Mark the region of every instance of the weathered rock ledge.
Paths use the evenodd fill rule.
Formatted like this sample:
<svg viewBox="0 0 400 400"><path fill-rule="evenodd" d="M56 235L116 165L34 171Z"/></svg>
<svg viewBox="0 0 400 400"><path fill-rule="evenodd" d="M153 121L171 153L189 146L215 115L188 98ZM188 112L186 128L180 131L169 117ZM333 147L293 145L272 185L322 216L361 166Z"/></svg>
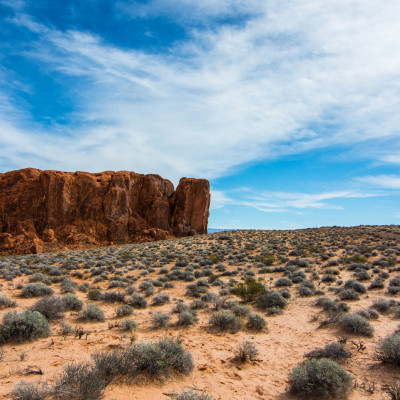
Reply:
<svg viewBox="0 0 400 400"><path fill-rule="evenodd" d="M146 175L125 171L106 171L101 173L46 171L30 168L0 174L0 253L33 253L70 248L83 248L104 245L156 240L207 233L210 199L209 182L204 179L182 178L175 191L172 182L157 175Z"/></svg>

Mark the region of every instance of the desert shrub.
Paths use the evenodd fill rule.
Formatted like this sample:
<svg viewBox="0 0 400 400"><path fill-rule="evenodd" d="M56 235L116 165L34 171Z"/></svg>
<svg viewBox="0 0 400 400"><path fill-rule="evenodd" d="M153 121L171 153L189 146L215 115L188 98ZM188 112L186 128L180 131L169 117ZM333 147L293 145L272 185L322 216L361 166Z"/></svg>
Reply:
<svg viewBox="0 0 400 400"><path fill-rule="evenodd" d="M381 278L377 278L373 280L369 286L368 289L383 289L385 287L385 283L383 279Z"/></svg>
<svg viewBox="0 0 400 400"><path fill-rule="evenodd" d="M125 294L120 292L110 291L112 292L104 292L101 297L102 300L110 303L119 302L124 303L125 301Z"/></svg>
<svg viewBox="0 0 400 400"><path fill-rule="evenodd" d="M74 293L78 285L69 278L67 277L63 279L62 279L60 284L60 288L62 293Z"/></svg>
<svg viewBox="0 0 400 400"><path fill-rule="evenodd" d="M248 316L248 320L246 326L248 329L256 331L260 331L266 327L266 322L264 318L259 314L255 313L250 313Z"/></svg>
<svg viewBox="0 0 400 400"><path fill-rule="evenodd" d="M321 282L326 283L332 283L336 281L337 279L334 275L330 274L325 274L327 275L323 275L321 279Z"/></svg>
<svg viewBox="0 0 400 400"><path fill-rule="evenodd" d="M73 327L68 323L64 321L61 321L60 324L60 333L62 336L66 336L73 333L74 331Z"/></svg>
<svg viewBox="0 0 400 400"><path fill-rule="evenodd" d="M185 326L194 325L197 321L197 315L195 311L193 310L188 310L186 311L181 311L183 312L179 313L178 318L177 325L181 326Z"/></svg>
<svg viewBox="0 0 400 400"><path fill-rule="evenodd" d="M280 289L278 292L283 298L288 299L291 297L290 291L287 289Z"/></svg>
<svg viewBox="0 0 400 400"><path fill-rule="evenodd" d="M298 294L302 297L309 297L314 295L315 293L315 291L306 286L300 286L298 290Z"/></svg>
<svg viewBox="0 0 400 400"><path fill-rule="evenodd" d="M193 370L193 359L190 353L185 351L181 343L177 340L173 340L166 338L154 343L140 343L136 344L125 351L124 358L130 374L134 376L141 373L145 373L151 377L160 379L168 376L173 372L178 372L187 375Z"/></svg>
<svg viewBox="0 0 400 400"><path fill-rule="evenodd" d="M276 287L291 286L293 285L293 281L290 279L286 277L281 277L276 280L275 285Z"/></svg>
<svg viewBox="0 0 400 400"><path fill-rule="evenodd" d="M384 298L380 298L376 300L375 300L371 306L371 308L375 309L376 310L380 313L382 314L386 314L390 312L397 304L394 300L388 300Z"/></svg>
<svg viewBox="0 0 400 400"><path fill-rule="evenodd" d="M339 292L339 296L340 300L359 300L360 297L359 296L358 292L351 288L347 288L349 289L344 289Z"/></svg>
<svg viewBox="0 0 400 400"><path fill-rule="evenodd" d="M376 352L376 358L383 363L391 364L393 365L400 366L400 334L394 333L379 341Z"/></svg>
<svg viewBox="0 0 400 400"><path fill-rule="evenodd" d="M158 295L153 298L152 305L162 305L166 303L170 302L170 298L169 295L165 294L160 294L162 295Z"/></svg>
<svg viewBox="0 0 400 400"><path fill-rule="evenodd" d="M323 358L321 359L314 359L308 360L301 364L293 368L289 376L289 384L291 392L306 397L320 397L324 399L330 399L343 398L350 392L351 388L352 377L339 365L333 361Z"/></svg>
<svg viewBox="0 0 400 400"><path fill-rule="evenodd" d="M54 290L50 287L46 285L43 283L29 283L25 285L24 285L21 292L21 297L27 298L43 296L49 296L53 294Z"/></svg>
<svg viewBox="0 0 400 400"><path fill-rule="evenodd" d="M356 314L360 315L365 318L371 320L375 320L379 318L379 313L372 309L367 309L369 310L359 310L355 312Z"/></svg>
<svg viewBox="0 0 400 400"><path fill-rule="evenodd" d="M97 400L102 398L107 383L97 368L90 364L84 363L78 363L74 364L70 364L65 367L62 374L55 383L53 391L55 399L92 400Z"/></svg>
<svg viewBox="0 0 400 400"><path fill-rule="evenodd" d="M200 298L202 294L207 293L207 287L202 285L199 285L197 281L197 284L190 284L186 286L186 295L190 297L199 298Z"/></svg>
<svg viewBox="0 0 400 400"><path fill-rule="evenodd" d="M68 293L62 297L62 301L66 310L80 311L83 307L83 302L75 295L71 293Z"/></svg>
<svg viewBox="0 0 400 400"><path fill-rule="evenodd" d="M365 336L369 337L373 337L374 330L368 319L365 318L357 314L353 313L347 313L339 317L338 323L341 328L346 332Z"/></svg>
<svg viewBox="0 0 400 400"><path fill-rule="evenodd" d="M0 342L4 343L7 342L23 342L27 340L32 340L41 337L47 337L50 333L50 326L47 320L43 315L36 311L27 310L19 313L16 311L10 311L4 314L0 328Z"/></svg>
<svg viewBox="0 0 400 400"><path fill-rule="evenodd" d="M366 293L366 287L362 284L361 283L354 280L349 280L345 282L344 287L346 289L352 289L359 293Z"/></svg>
<svg viewBox="0 0 400 400"><path fill-rule="evenodd" d="M127 301L129 305L133 307L134 308L146 308L147 306L147 301L144 296L138 293L133 293L132 296L128 297Z"/></svg>
<svg viewBox="0 0 400 400"><path fill-rule="evenodd" d="M157 312L152 314L152 326L154 329L158 329L167 327L170 319L170 316L166 314L159 312Z"/></svg>
<svg viewBox="0 0 400 400"><path fill-rule="evenodd" d="M258 307L263 310L276 307L281 309L285 307L287 303L286 299L280 294L277 292L270 292L267 294L262 294L262 295L258 297L257 302Z"/></svg>
<svg viewBox="0 0 400 400"><path fill-rule="evenodd" d="M345 344L341 342L335 342L327 344L324 348L315 349L305 354L305 357L310 358L318 358L316 359L325 358L329 358L338 361L343 361L351 357L351 352L345 349Z"/></svg>
<svg viewBox="0 0 400 400"><path fill-rule="evenodd" d="M169 399L174 400L213 400L215 399L211 396L205 393L200 393L196 392L191 389L187 390L183 390L180 394L174 394L170 395Z"/></svg>
<svg viewBox="0 0 400 400"><path fill-rule="evenodd" d="M234 354L234 359L241 362L252 361L257 361L257 357L259 356L259 352L255 345L252 342L248 341L244 341L239 344L239 346L235 349Z"/></svg>
<svg viewBox="0 0 400 400"><path fill-rule="evenodd" d="M89 289L87 293L87 297L88 299L93 301L100 300L102 297L102 293L100 289L95 288L93 289Z"/></svg>
<svg viewBox="0 0 400 400"><path fill-rule="evenodd" d="M337 301L337 300L334 301L327 297L319 297L314 305L322 307L327 316L332 319L335 320L341 315L344 313L348 312L350 308L346 303Z"/></svg>
<svg viewBox="0 0 400 400"><path fill-rule="evenodd" d="M244 305L235 304L231 309L232 312L238 317L245 317L250 314L250 308Z"/></svg>
<svg viewBox="0 0 400 400"><path fill-rule="evenodd" d="M85 308L81 311L81 319L88 321L95 321L104 322L106 318L103 311L100 307L95 304L87 304Z"/></svg>
<svg viewBox="0 0 400 400"><path fill-rule="evenodd" d="M208 307L208 304L202 300L200 299L194 299L190 304L190 308L194 310L200 309L204 309Z"/></svg>
<svg viewBox="0 0 400 400"><path fill-rule="evenodd" d="M34 303L30 310L37 311L46 317L48 321L50 321L62 317L65 310L64 304L61 298L57 296L45 296Z"/></svg>
<svg viewBox="0 0 400 400"><path fill-rule="evenodd" d="M267 289L264 284L261 283L252 278L247 278L244 283L239 283L230 291L234 294L241 298L245 302L250 302L254 301L261 295L268 293Z"/></svg>
<svg viewBox="0 0 400 400"><path fill-rule="evenodd" d="M28 383L23 381L15 385L14 389L11 393L12 400L44 400L48 394L48 389L44 386L40 386L32 383Z"/></svg>
<svg viewBox="0 0 400 400"><path fill-rule="evenodd" d="M115 310L116 316L117 317L121 317L131 315L133 312L134 311L132 307L126 304L122 305L121 305Z"/></svg>
<svg viewBox="0 0 400 400"><path fill-rule="evenodd" d="M5 308L12 308L17 306L17 302L14 301L8 298L6 295L0 294L0 309Z"/></svg>
<svg viewBox="0 0 400 400"><path fill-rule="evenodd" d="M126 319L122 321L119 326L124 331L128 331L130 332L136 330L138 325L135 320L130 319Z"/></svg>
<svg viewBox="0 0 400 400"><path fill-rule="evenodd" d="M235 333L239 331L240 327L240 322L238 318L230 311L220 311L218 312L214 312L211 316L209 322L211 326L219 329L223 331L228 331L231 333Z"/></svg>

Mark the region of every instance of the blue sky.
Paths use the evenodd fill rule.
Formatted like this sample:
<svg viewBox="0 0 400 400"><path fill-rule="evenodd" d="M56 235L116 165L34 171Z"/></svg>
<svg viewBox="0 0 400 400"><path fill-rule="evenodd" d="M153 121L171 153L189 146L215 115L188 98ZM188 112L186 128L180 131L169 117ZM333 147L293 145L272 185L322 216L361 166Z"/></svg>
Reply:
<svg viewBox="0 0 400 400"><path fill-rule="evenodd" d="M157 173L177 184L181 176L208 178L211 182L212 202L209 226L215 228L285 229L333 225L400 224L400 2L396 0L209 0L198 2L191 0L110 1L106 0L0 0L0 172L29 167L75 171L130 170L141 173Z"/></svg>

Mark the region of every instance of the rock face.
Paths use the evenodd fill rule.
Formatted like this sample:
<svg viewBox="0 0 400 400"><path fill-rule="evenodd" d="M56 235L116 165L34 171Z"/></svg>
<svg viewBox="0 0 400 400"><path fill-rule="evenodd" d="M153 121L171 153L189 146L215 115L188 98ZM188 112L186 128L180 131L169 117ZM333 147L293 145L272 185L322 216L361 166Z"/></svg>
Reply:
<svg viewBox="0 0 400 400"><path fill-rule="evenodd" d="M210 198L209 181L202 179L182 178L176 190L171 182L156 175L144 175L126 171L94 173L78 172L72 173L49 170L45 171L29 168L0 174L0 251L17 253L35 252L65 247L82 247L99 244L122 243L163 239L175 236L184 236L207 232Z"/></svg>

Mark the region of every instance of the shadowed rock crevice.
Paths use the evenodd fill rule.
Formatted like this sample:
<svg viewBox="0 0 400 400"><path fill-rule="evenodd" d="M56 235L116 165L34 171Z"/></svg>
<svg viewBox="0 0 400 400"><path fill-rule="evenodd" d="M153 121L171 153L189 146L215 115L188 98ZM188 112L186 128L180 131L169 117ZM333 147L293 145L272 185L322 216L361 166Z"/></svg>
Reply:
<svg viewBox="0 0 400 400"><path fill-rule="evenodd" d="M185 236L203 233L207 233L210 199L209 181L202 179L182 178L175 191L170 181L154 174L144 175L126 171L106 171L101 173L46 171L30 168L0 174L0 251L18 253L35 252L71 245L91 245L165 239L174 236Z"/></svg>

